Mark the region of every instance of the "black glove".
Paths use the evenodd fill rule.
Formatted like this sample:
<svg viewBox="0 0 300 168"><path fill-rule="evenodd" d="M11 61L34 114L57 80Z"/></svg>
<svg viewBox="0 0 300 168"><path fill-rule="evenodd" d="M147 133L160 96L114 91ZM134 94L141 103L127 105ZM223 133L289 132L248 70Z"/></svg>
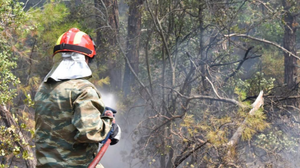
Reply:
<svg viewBox="0 0 300 168"><path fill-rule="evenodd" d="M111 141L110 145L114 145L118 143L121 137L121 129L119 125L114 123L112 125L113 131L109 138L111 139Z"/></svg>

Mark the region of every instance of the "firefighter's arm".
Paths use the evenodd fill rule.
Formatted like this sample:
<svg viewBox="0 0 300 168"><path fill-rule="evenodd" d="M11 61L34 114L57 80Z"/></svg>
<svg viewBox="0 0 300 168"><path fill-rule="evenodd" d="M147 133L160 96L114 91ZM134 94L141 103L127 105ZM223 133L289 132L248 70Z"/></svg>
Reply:
<svg viewBox="0 0 300 168"><path fill-rule="evenodd" d="M104 109L104 105L99 95L94 88L90 87L86 87L76 99L73 103L74 107L74 116L72 120L73 125L77 128L77 132L74 138L80 143L93 143L101 141L106 137L111 128L113 117L107 116L100 116Z"/></svg>

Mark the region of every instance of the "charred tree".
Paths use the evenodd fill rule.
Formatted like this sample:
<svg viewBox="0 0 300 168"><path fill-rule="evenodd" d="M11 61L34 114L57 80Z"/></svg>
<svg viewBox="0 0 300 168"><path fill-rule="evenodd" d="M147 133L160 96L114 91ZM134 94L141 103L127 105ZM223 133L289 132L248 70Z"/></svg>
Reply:
<svg viewBox="0 0 300 168"><path fill-rule="evenodd" d="M200 66L201 76L201 83L199 87L202 87L202 89L199 89L199 92L203 94L207 93L209 85L206 79L207 73L207 59L205 51L204 34L205 29L204 26L204 7L203 5L199 5L198 11L199 31L199 54L200 58L199 65L202 65Z"/></svg>
<svg viewBox="0 0 300 168"><path fill-rule="evenodd" d="M282 0L283 6L286 10L287 11L283 19L284 19L285 24L284 28L283 47L294 54L296 53L296 48L295 50L296 42L296 34L297 26L296 15L290 13L288 9L292 7L291 6L286 0ZM284 55L284 81L287 85L289 87L293 87L296 85L297 81L297 58L291 56L290 54L285 52Z"/></svg>
<svg viewBox="0 0 300 168"><path fill-rule="evenodd" d="M127 44L126 54L127 58L128 58L131 65L136 74L138 74L139 68L138 69L139 61L139 45L140 41L141 23L141 5L143 4L143 0L134 0L129 2L129 11L128 22L127 35L127 39L126 46ZM123 90L125 94L125 95L130 93L131 91L131 86L134 84L135 78L128 65L126 63L125 68L123 83Z"/></svg>

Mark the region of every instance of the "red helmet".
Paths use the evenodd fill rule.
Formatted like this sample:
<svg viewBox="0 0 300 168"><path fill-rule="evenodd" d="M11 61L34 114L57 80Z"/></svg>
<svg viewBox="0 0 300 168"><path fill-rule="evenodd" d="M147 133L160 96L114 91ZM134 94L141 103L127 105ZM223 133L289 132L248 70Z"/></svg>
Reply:
<svg viewBox="0 0 300 168"><path fill-rule="evenodd" d="M68 51L80 53L85 55L91 58L93 58L96 54L94 43L90 36L76 28L71 28L71 29L61 35L58 39L54 48L53 55L60 52L70 52Z"/></svg>

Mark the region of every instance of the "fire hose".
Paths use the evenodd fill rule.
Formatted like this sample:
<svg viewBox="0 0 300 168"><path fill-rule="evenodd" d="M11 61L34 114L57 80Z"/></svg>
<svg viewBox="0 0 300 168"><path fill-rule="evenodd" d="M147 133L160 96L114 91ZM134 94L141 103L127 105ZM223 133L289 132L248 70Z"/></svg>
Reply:
<svg viewBox="0 0 300 168"><path fill-rule="evenodd" d="M114 132L114 128L112 127L110 131L107 135L105 139L100 143L104 144L101 146L101 148L94 159L93 160L88 167L89 168L95 168L98 164L102 158L105 153L111 142L110 135ZM114 115L118 112L117 111L111 108L107 107L106 107L104 111L104 112L108 110L112 111L113 113L114 118L116 116Z"/></svg>
<svg viewBox="0 0 300 168"><path fill-rule="evenodd" d="M95 168L102 158L111 142L111 141L109 138L102 146L100 150L97 154L93 161L92 161L88 167L89 168Z"/></svg>

